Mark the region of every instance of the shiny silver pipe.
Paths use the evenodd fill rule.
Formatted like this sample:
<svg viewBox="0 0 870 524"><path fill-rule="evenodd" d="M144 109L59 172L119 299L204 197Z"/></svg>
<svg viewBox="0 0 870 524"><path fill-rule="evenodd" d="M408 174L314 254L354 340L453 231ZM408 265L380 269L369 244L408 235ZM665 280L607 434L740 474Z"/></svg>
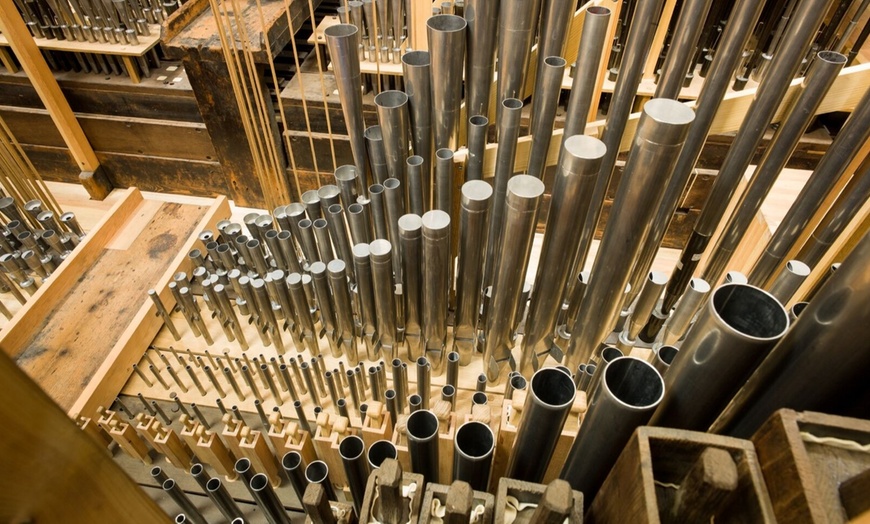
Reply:
<svg viewBox="0 0 870 524"><path fill-rule="evenodd" d="M623 301L622 295L629 281L634 261L639 254L671 175L694 115L693 111L681 103L666 99L652 99L644 105L637 131L612 207L620 212L610 215L592 271L592 278L585 292L577 319L571 330L572 336L568 346L566 365L571 369L587 361L615 326ZM659 175L655 180L648 176L653 173ZM593 195L592 207L596 205Z"/></svg>
<svg viewBox="0 0 870 524"><path fill-rule="evenodd" d="M365 146L363 110L359 58L358 49L360 42L360 30L351 24L338 24L329 27L324 31L330 56L333 62L334 74L339 93L344 119L350 139L354 163L361 175L358 180L358 194L364 194L366 184L368 164Z"/></svg>
<svg viewBox="0 0 870 524"><path fill-rule="evenodd" d="M350 239L347 230L343 206L337 203L329 206L326 212L330 236L334 245L337 257L344 261L348 267L352 267L353 258ZM355 281L352 273L350 276L351 282Z"/></svg>
<svg viewBox="0 0 870 524"><path fill-rule="evenodd" d="M699 39L713 0L687 0L683 5L676 23L656 87L654 98L662 98L677 99L687 75L694 64L693 59L696 54Z"/></svg>
<svg viewBox="0 0 870 524"><path fill-rule="evenodd" d="M359 515L365 494L368 477L370 471L366 460L365 451L365 443L361 437L354 435L343 438L339 444L338 449L343 465L355 512Z"/></svg>
<svg viewBox="0 0 870 524"><path fill-rule="evenodd" d="M467 152L465 170L465 181L483 180L485 154L489 124L488 118L482 115L476 115L469 118L467 132Z"/></svg>
<svg viewBox="0 0 870 524"><path fill-rule="evenodd" d="M169 495L173 500L182 510L182 511L191 522L195 524L207 524L207 521L189 498L173 479L166 479L162 485L163 491Z"/></svg>
<svg viewBox="0 0 870 524"><path fill-rule="evenodd" d="M410 123L408 109L408 95L401 91L387 90L380 93L373 98L376 107L383 140L389 178L394 178L404 183L405 179L405 163L409 154L410 140Z"/></svg>
<svg viewBox="0 0 870 524"><path fill-rule="evenodd" d="M405 214L398 220L399 236L403 255L402 259L404 280L402 288L402 295L404 315L404 335L408 348L408 356L410 360L415 360L421 356L422 339L421 296L423 255L422 254L422 230L423 224L420 216L413 214Z"/></svg>
<svg viewBox="0 0 870 524"><path fill-rule="evenodd" d="M427 483L439 483L439 421L433 412L425 409L416 410L408 417L406 428L408 443L408 450L410 457L412 472L421 474Z"/></svg>
<svg viewBox="0 0 870 524"><path fill-rule="evenodd" d="M625 446L638 426L645 425L665 394L665 385L658 371L645 361L632 357L619 357L606 365L600 385L592 395L583 421L560 474L560 478L569 482L575 490L582 492L592 500Z"/></svg>
<svg viewBox="0 0 870 524"><path fill-rule="evenodd" d="M632 307L625 327L618 337L617 345L623 352L629 352L636 342L638 337L648 318L655 308L664 288L667 283L668 277L666 273L658 271L650 271L641 291Z"/></svg>
<svg viewBox="0 0 870 524"><path fill-rule="evenodd" d="M290 524L290 520L278 496L270 484L267 476L262 473L258 473L251 478L247 486L251 494L267 521L271 524Z"/></svg>
<svg viewBox="0 0 870 524"><path fill-rule="evenodd" d="M360 335L366 346L367 360L376 361L378 357L375 342L378 336L376 325L377 325L376 309L371 266L369 244L356 244L353 248L355 269L357 280L356 292L358 296L360 312L358 320L360 324Z"/></svg>
<svg viewBox="0 0 870 524"><path fill-rule="evenodd" d="M566 61L558 56L547 56L543 60L539 60L539 77L533 98L532 115L530 126L530 133L532 140L528 161L528 174L542 179L546 168L547 156L553 132L554 123ZM558 2L561 0L548 0L550 4Z"/></svg>
<svg viewBox="0 0 870 524"><path fill-rule="evenodd" d="M359 196L363 194L359 191L360 179L363 173L353 165L343 165L337 167L334 173L334 177L340 192L340 197L342 205L347 207L357 202Z"/></svg>
<svg viewBox="0 0 870 524"><path fill-rule="evenodd" d="M862 146L870 137L870 126L866 125L870 118L870 89L862 98L797 197L767 245L764 252L756 262L749 275L749 283L765 287L797 238L806 227L818 207L818 203L824 201L836 183L841 177Z"/></svg>
<svg viewBox="0 0 870 524"><path fill-rule="evenodd" d="M579 228L575 227L576 218L585 216L589 207L595 182L605 150L604 144L598 139L582 135L575 135L564 141L554 182L547 226L545 233L522 344L522 357L519 370L527 376L540 368L541 360L556 346L551 343L562 303L561 295L569 276L571 257L565 255L575 252L579 242ZM557 361L563 360L560 355L554 355Z"/></svg>
<svg viewBox="0 0 870 524"><path fill-rule="evenodd" d="M502 237L494 251L496 263L493 268L493 293L489 310L486 316L483 336L484 356L483 366L489 382L497 382L506 362L510 362L512 370L515 366L511 352L514 342L512 335L529 260L536 225L538 210L544 191L544 183L538 179L527 175L516 175L507 182L506 210Z"/></svg>
<svg viewBox="0 0 870 524"><path fill-rule="evenodd" d="M497 122L502 120L504 107L500 104L505 100L514 98L519 99L525 99L523 89L525 84L530 58L530 53L535 34L535 27L539 18L540 0L518 0L513 2L503 4L500 8L498 24L498 55L497 89L496 94ZM500 146L503 140L500 126L498 139Z"/></svg>
<svg viewBox="0 0 870 524"><path fill-rule="evenodd" d="M453 480L468 482L475 491L487 492L495 445L495 437L491 428L487 424L477 421L470 421L461 425L456 431L454 442Z"/></svg>
<svg viewBox="0 0 870 524"><path fill-rule="evenodd" d="M664 345L652 351L650 362L663 378L679 352L677 347L669 345Z"/></svg>
<svg viewBox="0 0 870 524"><path fill-rule="evenodd" d="M311 462L305 469L305 478L309 484L320 484L324 489L328 500L335 501L337 498L330 479L329 476L329 468L326 462L319 460Z"/></svg>
<svg viewBox="0 0 870 524"><path fill-rule="evenodd" d="M366 141L366 147L373 177L375 183L380 184L389 177L388 172L387 159L381 125L367 127L364 132L364 137Z"/></svg>
<svg viewBox="0 0 870 524"><path fill-rule="evenodd" d="M415 155L407 158L406 163L406 169L408 201L408 208L409 212L419 216L422 216L428 206L424 196L424 179L423 174L424 158L418 155Z"/></svg>
<svg viewBox="0 0 870 524"><path fill-rule="evenodd" d="M866 413L866 399L861 403L866 394L866 374L870 366L870 352L855 350L866 345L870 332L867 314L870 308L870 235L865 234L839 267L817 293L789 331L779 342L712 426L712 431L748 438L778 409L787 408L799 411L816 411L833 414L847 413L851 407L861 406Z"/></svg>
<svg viewBox="0 0 870 524"><path fill-rule="evenodd" d="M389 234L389 239L393 246L392 252L393 262L393 269L396 275L396 281L399 285L403 282L402 273L402 266L401 245L399 239L399 231L398 222L399 218L405 214L405 203L403 183L399 180L394 178L390 178L384 182L384 191L386 212L387 226Z"/></svg>
<svg viewBox="0 0 870 524"><path fill-rule="evenodd" d="M320 202L322 218L329 219L328 211L330 206L337 204L341 204L342 189L338 186L334 184L327 184L322 186L316 191ZM352 183L353 188L350 191L356 192L355 179ZM355 167L351 170L351 172L356 173ZM340 166L336 171L342 168Z"/></svg>
<svg viewBox="0 0 870 524"><path fill-rule="evenodd" d="M808 265L798 260L790 260L785 265L777 277L772 283L769 290L770 294L776 298L782 304L787 304L806 278L810 275L811 269Z"/></svg>
<svg viewBox="0 0 870 524"><path fill-rule="evenodd" d="M426 51L410 51L402 55L403 78L405 83L405 91L409 97L410 107L410 117L414 148L414 153L423 159L422 170L422 179L424 210L428 210L430 196L431 176L430 178L433 147L432 124L432 97L430 71L430 53Z"/></svg>
<svg viewBox="0 0 870 524"><path fill-rule="evenodd" d="M462 85L463 69L466 47L465 31L467 24L463 18L455 15L436 15L427 19L428 46L431 60L431 69L430 86L432 98L434 149L447 148L454 150L458 149L460 105L462 100Z"/></svg>
<svg viewBox="0 0 870 524"><path fill-rule="evenodd" d="M393 443L387 440L379 440L370 445L367 454L367 460L370 471L380 468L384 461L388 459L397 459L398 455L398 451Z"/></svg>
<svg viewBox="0 0 870 524"><path fill-rule="evenodd" d="M586 389L587 394L587 398L590 398L597 388L602 378L606 365L613 360L625 356L623 352L619 348L612 346L604 346L599 352L595 361L590 360L589 366L594 362L592 375Z"/></svg>
<svg viewBox="0 0 870 524"><path fill-rule="evenodd" d="M666 383L667 394L652 419L650 424L705 432L741 386L787 330L789 325L788 313L772 295L760 289L744 284L726 284L714 290L683 344L669 371Z"/></svg>
<svg viewBox="0 0 870 524"><path fill-rule="evenodd" d="M583 268L597 227L607 190L614 171L621 141L639 84L641 80L647 56L662 8L663 0L638 0L634 10L624 52L601 139L607 148L593 194L589 210L583 222L575 267L579 270ZM576 368L582 360L572 362L571 368ZM619 285L614 288L621 292L625 286ZM620 182L619 187L625 186L623 177ZM599 258L603 252L599 249ZM604 329L609 329L614 326L608 326ZM662 171L648 171L658 173Z"/></svg>
<svg viewBox="0 0 870 524"><path fill-rule="evenodd" d="M519 133L521 114L523 103L520 99L509 98L501 102L502 109L499 121L499 137L494 174L493 187L493 199L490 214L487 251L485 266L484 286L491 285L493 278L493 271L495 263L495 248L500 245L505 212L505 204L508 182L514 174L517 141Z"/></svg>
<svg viewBox="0 0 870 524"><path fill-rule="evenodd" d="M389 239L389 235L387 225L386 196L384 195L385 189L383 185L375 184L369 187L370 203L368 207L370 211L372 225L373 239Z"/></svg>
<svg viewBox="0 0 870 524"><path fill-rule="evenodd" d="M586 11L581 33L570 94L566 110L565 125L563 133L563 142L572 136L585 134L586 123L592 103L592 99L597 83L598 73L612 10L602 6L590 6ZM576 275L580 268L570 274Z"/></svg>
<svg viewBox="0 0 870 524"><path fill-rule="evenodd" d="M505 477L531 482L539 483L543 478L575 398L575 388L571 377L556 368L545 368L536 372L531 378L531 382L521 414L522 418L518 425L516 437L505 472Z"/></svg>
<svg viewBox="0 0 870 524"><path fill-rule="evenodd" d="M437 209L445 212L452 217L452 201L454 170L454 163L453 161L454 153L451 149L445 148L440 148L435 153L434 201L433 202L433 209Z"/></svg>
<svg viewBox="0 0 870 524"><path fill-rule="evenodd" d="M399 345L397 335L396 306L393 279L392 260L393 256L391 242L380 239L369 244L369 248L376 313L378 338L378 351L383 359L391 359L398 357Z"/></svg>
<svg viewBox="0 0 870 524"><path fill-rule="evenodd" d="M320 218L312 222L312 227L316 241L319 260L325 263L334 259L332 244L329 233L327 220ZM256 241L251 241L247 244L253 254L254 251L259 252L259 247L251 245ZM255 254L254 259L258 266L259 261L262 257Z"/></svg>
<svg viewBox="0 0 870 524"><path fill-rule="evenodd" d="M729 220L712 251L703 271L703 276L706 281L716 283L728 267L730 260L753 221L782 170L795 149L809 124L813 121L818 108L846 61L846 57L841 54L828 51L824 51L818 54L810 71L804 79L801 86L802 90L787 110L786 115L774 135L761 160L750 178L748 187L740 197Z"/></svg>
<svg viewBox="0 0 870 524"><path fill-rule="evenodd" d="M707 296L711 291L711 287L708 282L700 278L693 278L685 292L676 306L670 317L665 324L662 339L663 344L668 345L674 345L685 335L699 310L703 305ZM652 340L644 340L647 342L652 342Z"/></svg>
<svg viewBox="0 0 870 524"><path fill-rule="evenodd" d="M346 274L347 265L342 260L332 260L327 265L328 280L335 309L336 333L337 341L341 343L341 347L349 362L359 361L355 336L355 329L351 302Z"/></svg>
<svg viewBox="0 0 870 524"><path fill-rule="evenodd" d="M404 0L390 0L389 6L390 10L390 16L392 24L392 34L396 47L400 46L402 42L404 33L403 29L405 20L404 19Z"/></svg>
<svg viewBox="0 0 870 524"><path fill-rule="evenodd" d="M421 357L416 360L417 394L421 400L421 409L429 410L430 404L431 376L431 367L427 358L425 357Z"/></svg>
<svg viewBox="0 0 870 524"><path fill-rule="evenodd" d="M540 13L540 20L537 37L537 68L535 74L534 91L532 95L533 106L530 115L530 129L534 129L540 108L537 100L543 93L542 89L547 83L546 79L548 66L546 62L549 57L564 57L564 51L570 23L573 19L574 11L577 7L577 3L570 0L543 0ZM560 72L559 85L562 80ZM530 170L529 174L535 175ZM558 102L554 100L553 105ZM560 96L556 94L556 99Z"/></svg>
<svg viewBox="0 0 870 524"><path fill-rule="evenodd" d="M525 390L528 384L525 378L517 371L512 371L508 376L505 386L504 400L513 400L513 392L516 390Z"/></svg>
<svg viewBox="0 0 870 524"><path fill-rule="evenodd" d="M422 320L423 338L422 343L424 354L431 362L433 371L437 376L441 373L444 355L446 351L448 295L451 287L449 278L451 267L450 251L451 247L450 235L451 221L449 214L439 210L432 210L422 216L422 235L423 239L422 252Z"/></svg>
<svg viewBox="0 0 870 524"><path fill-rule="evenodd" d="M320 316L321 329L326 338L332 354L337 358L342 356L339 335L334 308L332 302L331 292L327 272L327 265L321 262L313 264L310 268L310 273L312 277Z"/></svg>
<svg viewBox="0 0 870 524"><path fill-rule="evenodd" d="M308 484L304 474L305 466L301 453L297 451L290 451L285 454L281 460L282 467L287 477L290 481L291 486L296 494L300 503L301 503L306 488Z"/></svg>
<svg viewBox="0 0 870 524"><path fill-rule="evenodd" d="M493 79L495 60L495 50L499 7L500 3L486 0L467 0L464 13L464 17L467 23L467 56L465 73L466 91L466 113L468 117L488 115L491 86ZM470 150L473 123L469 120L467 134Z"/></svg>
<svg viewBox="0 0 870 524"><path fill-rule="evenodd" d="M371 223L367 208L363 204L355 203L347 208L348 225L351 233L351 246L360 243L370 243L372 239Z"/></svg>
<svg viewBox="0 0 870 524"><path fill-rule="evenodd" d="M319 260L319 254L318 247L313 230L313 224L312 220L306 219L298 221L297 228L299 233L300 243L305 260L304 270L313 263Z"/></svg>
<svg viewBox="0 0 870 524"><path fill-rule="evenodd" d="M812 234L800 251L797 258L811 267L817 266L825 254L858 212L870 197L870 156L868 156L859 167L831 207L814 230Z"/></svg>
<svg viewBox="0 0 870 524"><path fill-rule="evenodd" d="M454 320L454 331L453 346L460 356L460 365L465 366L471 363L471 359L478 346L478 329L484 259L487 248L487 226L490 203L493 192L490 184L481 180L471 180L462 185L461 192L457 281L456 286L456 308Z"/></svg>
<svg viewBox="0 0 870 524"><path fill-rule="evenodd" d="M319 345L317 342L317 336L305 291L303 287L303 275L298 273L293 273L288 275L286 281L293 307L296 313L296 318L299 325L298 329L305 345L310 351L312 356L316 356L320 354Z"/></svg>
<svg viewBox="0 0 870 524"><path fill-rule="evenodd" d="M582 364L578 369L577 390L586 392L588 400L590 391L589 386L593 377L594 377L599 365L603 366L603 364L597 364L590 363L586 364ZM580 374L582 369L582 375Z"/></svg>
<svg viewBox="0 0 870 524"><path fill-rule="evenodd" d="M205 492L215 505L223 516L229 521L243 516L242 512L222 482L219 477L213 477L206 482Z"/></svg>

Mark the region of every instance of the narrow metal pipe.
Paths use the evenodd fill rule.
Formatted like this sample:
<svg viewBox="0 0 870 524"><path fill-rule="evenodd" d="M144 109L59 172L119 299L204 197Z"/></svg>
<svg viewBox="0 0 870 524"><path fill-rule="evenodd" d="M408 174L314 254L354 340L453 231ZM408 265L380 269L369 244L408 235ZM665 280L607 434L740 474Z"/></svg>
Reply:
<svg viewBox="0 0 870 524"><path fill-rule="evenodd" d="M497 115L497 121L502 121L504 108L501 103L508 99L524 99L524 89L529 63L531 49L535 34L535 26L539 19L540 0L518 0L513 2L505 3L500 6L498 24L498 61L496 101ZM504 140L501 133L503 128L499 128L498 140L500 145Z"/></svg>
<svg viewBox="0 0 870 524"><path fill-rule="evenodd" d="M339 191L340 198L340 202L345 208L358 201L358 197L363 194L359 191L360 179L363 173L353 165L343 165L337 167L334 173L334 177ZM329 208L325 205L324 210Z"/></svg>
<svg viewBox="0 0 870 524"><path fill-rule="evenodd" d="M208 496L212 501L224 517L229 521L244 516L231 495L228 492L221 479L217 477L213 477L207 481L205 491Z"/></svg>
<svg viewBox="0 0 870 524"><path fill-rule="evenodd" d="M439 210L432 210L422 216L422 292L421 296L423 337L422 342L424 354L432 364L432 371L438 376L441 372L447 337L447 318L448 296L451 287L449 278L451 266L450 251L450 238L451 220L449 214Z"/></svg>
<svg viewBox="0 0 870 524"><path fill-rule="evenodd" d="M677 347L668 345L664 345L653 351L651 355L651 363L660 374L664 377L669 368L679 351Z"/></svg>
<svg viewBox="0 0 870 524"><path fill-rule="evenodd" d="M600 385L592 395L583 421L559 477L569 482L575 490L582 491L586 497L594 498L625 445L637 427L645 424L661 401L665 391L665 385L659 373L648 363L634 357L619 357L606 365Z"/></svg>
<svg viewBox="0 0 870 524"><path fill-rule="evenodd" d="M342 439L338 447L350 491L353 504L355 511L359 515L361 510L366 488L367 479L370 472L366 459L365 444L359 436L351 435Z"/></svg>
<svg viewBox="0 0 870 524"><path fill-rule="evenodd" d="M359 296L360 314L359 321L361 325L361 336L365 342L367 358L372 361L377 360L377 353L375 343L377 336L377 322L375 301L370 258L369 244L357 244L353 247L355 271L357 278L357 292Z"/></svg>
<svg viewBox="0 0 870 524"><path fill-rule="evenodd" d="M332 244L329 233L327 220L321 218L316 220L312 223L312 227L317 244L318 255L318 259L324 263L326 263L334 259Z"/></svg>
<svg viewBox="0 0 870 524"><path fill-rule="evenodd" d="M389 178L394 178L405 184L405 163L409 153L410 141L409 98L403 91L387 90L380 93L373 98L376 107L382 135L387 165L387 171Z"/></svg>
<svg viewBox="0 0 870 524"><path fill-rule="evenodd" d="M772 283L769 290L770 294L782 304L787 304L806 278L808 277L811 271L810 267L799 260L790 260L785 265L777 277Z"/></svg>
<svg viewBox="0 0 870 524"><path fill-rule="evenodd" d="M382 130L380 125L367 127L364 132L364 136L366 143L366 147L373 177L375 183L382 184L385 179L389 178L387 164L387 160Z"/></svg>
<svg viewBox="0 0 870 524"><path fill-rule="evenodd" d="M373 443L369 448L367 452L367 460L370 470L374 470L379 468L386 459L397 459L398 455L398 451L393 443L387 440L380 440Z"/></svg>
<svg viewBox="0 0 870 524"><path fill-rule="evenodd" d="M491 428L486 424L476 421L469 421L460 426L456 432L454 442L453 480L468 482L474 491L487 491L494 452L495 438Z"/></svg>
<svg viewBox="0 0 870 524"><path fill-rule="evenodd" d="M606 365L617 358L623 357L624 353L619 348L612 346L604 346L598 353L594 361L591 360L587 366L588 368L591 364L593 368L589 383L586 388L587 398L591 397L597 388L602 378Z"/></svg>
<svg viewBox="0 0 870 524"><path fill-rule="evenodd" d="M282 467L293 489L301 503L308 482L305 476L305 465L302 455L297 451L290 451L283 456L281 460Z"/></svg>
<svg viewBox="0 0 870 524"><path fill-rule="evenodd" d="M421 357L416 360L417 394L421 400L421 409L429 410L430 405L431 375L431 368L429 362L426 357Z"/></svg>
<svg viewBox="0 0 870 524"><path fill-rule="evenodd" d="M325 336L333 356L337 358L341 356L341 352L339 334L327 273L327 265L321 262L317 262L311 266L310 271L312 278L320 314L321 333Z"/></svg>
<svg viewBox="0 0 870 524"><path fill-rule="evenodd" d="M357 350L351 302L346 275L347 264L340 260L333 260L327 266L327 275L332 298L334 302L336 329L336 338L341 344L341 349L349 361L358 361L358 354Z"/></svg>
<svg viewBox="0 0 870 524"><path fill-rule="evenodd" d="M530 126L530 134L532 138L531 149L529 154L527 171L529 175L542 179L544 175L553 129L565 67L567 62L559 56L548 56L539 54L539 78L536 84L533 98L532 115ZM567 5L573 4L562 0L547 0L550 5L561 2ZM539 52L543 42L539 42ZM566 16L566 23L571 18ZM540 56L546 56L542 61Z"/></svg>
<svg viewBox="0 0 870 524"><path fill-rule="evenodd" d="M390 242L380 239L369 244L369 249L377 327L379 352L382 358L397 358L400 345L397 338L396 306L393 280L392 261L393 251Z"/></svg>
<svg viewBox="0 0 870 524"><path fill-rule="evenodd" d="M494 2L486 0L466 0L465 6L464 17L467 23L466 42L467 55L465 67L466 97L466 115L472 118L479 115L487 116L489 108L490 94L494 71L497 28L500 2ZM469 119L467 134L470 152L473 122Z"/></svg>
<svg viewBox="0 0 870 524"><path fill-rule="evenodd" d="M278 496L270 484L267 476L262 473L257 473L252 477L247 485L249 491L268 522L271 524L290 524L290 520Z"/></svg>
<svg viewBox="0 0 870 524"><path fill-rule="evenodd" d="M402 265L401 246L399 238L399 229L398 224L399 218L405 214L405 206L404 183L399 180L394 178L390 178L384 182L384 192L386 208L387 227L389 234L389 239L393 247L392 253L393 269L396 275L396 281L399 285L403 282L402 273Z"/></svg>
<svg viewBox="0 0 870 524"><path fill-rule="evenodd" d="M550 57L563 57L569 26L573 18L574 11L577 7L577 3L570 0L543 0L540 10L540 20L538 31L536 48L537 52L537 64L533 96L533 105L530 117L530 129L534 129L537 121L540 109L537 99L545 92L540 91L547 82L546 79L548 66L545 62ZM561 75L557 83L561 84ZM529 174L535 175L530 170ZM556 99L560 96L556 94Z"/></svg>
<svg viewBox="0 0 870 524"><path fill-rule="evenodd" d="M303 275L297 273L293 273L287 276L286 282L299 325L298 329L301 335L304 344L309 350L312 356L316 356L320 354L319 346L317 343L317 335L312 317L310 311L303 283Z"/></svg>
<svg viewBox="0 0 870 524"><path fill-rule="evenodd" d="M452 205L454 169L454 153L451 149L445 148L440 148L435 153L435 168L433 209L437 209L443 211L452 217Z"/></svg>
<svg viewBox="0 0 870 524"><path fill-rule="evenodd" d="M419 409L411 413L407 420L406 428L408 443L408 450L410 457L412 472L421 474L427 483L439 483L439 421L433 412L425 409Z"/></svg>
<svg viewBox="0 0 870 524"><path fill-rule="evenodd" d="M329 478L329 467L323 460L317 460L311 462L305 469L305 477L309 484L320 484L324 489L328 500L335 501L337 498L330 479Z"/></svg>
<svg viewBox="0 0 870 524"><path fill-rule="evenodd" d="M789 325L788 313L774 297L763 290L744 284L726 284L713 291L671 366L666 383L667 393L650 424L705 432L741 386L787 330Z"/></svg>
<svg viewBox="0 0 870 524"><path fill-rule="evenodd" d="M369 189L370 202L368 206L370 212L372 227L372 239L389 239L387 224L387 219L385 197L384 193L385 189L383 185L379 184L373 184Z"/></svg>
<svg viewBox="0 0 870 524"><path fill-rule="evenodd" d="M162 485L163 491L168 494L192 523L197 524L207 524L207 521L189 498L173 479L166 479Z"/></svg>
<svg viewBox="0 0 870 524"><path fill-rule="evenodd" d="M421 217L415 214L406 214L398 220L399 238L403 255L402 259L404 280L402 290L402 295L404 314L404 334L408 349L409 359L414 360L422 355L421 349L422 345L422 309L421 295L422 291L422 231L423 223Z"/></svg>
<svg viewBox="0 0 870 524"><path fill-rule="evenodd" d="M693 59L696 53L698 42L708 13L712 4L712 0L687 0L683 4L675 26L656 87L654 98L667 98L676 100L682 88L687 72L690 72L690 63L694 66Z"/></svg>
<svg viewBox="0 0 870 524"><path fill-rule="evenodd" d="M347 266L352 267L353 258L350 239L348 235L344 211L344 207L340 204L336 203L329 206L326 212L328 223L329 235L334 245L337 258L340 258ZM354 282L354 276L350 274L351 282Z"/></svg>
<svg viewBox="0 0 870 524"><path fill-rule="evenodd" d="M637 299L632 307L626 326L619 336L617 345L621 350L629 352L636 342L639 334L656 305L667 282L668 277L666 273L658 271L650 271L640 293L638 294Z"/></svg>
<svg viewBox="0 0 870 524"><path fill-rule="evenodd" d="M423 200L426 204L424 209L428 209L431 181L430 177L433 147L432 124L432 97L430 71L430 53L426 51L408 51L401 56L405 91L409 97L410 109L410 120L413 139L413 152L424 160L421 166L421 176L423 191Z"/></svg>
<svg viewBox="0 0 870 524"><path fill-rule="evenodd" d="M406 159L407 179L408 210L412 213L421 216L429 206L427 201L424 196L424 183L423 168L424 160L422 156L414 155Z"/></svg>
<svg viewBox="0 0 870 524"><path fill-rule="evenodd" d="M570 370L589 360L594 351L614 327L621 310L623 292L629 281L635 258L639 255L662 197L694 116L694 112L681 103L666 99L653 99L644 105L637 131L613 204L619 213L611 215L599 246L599 251L592 269L592 278L585 292L579 313L572 330L565 363Z"/></svg>
<svg viewBox="0 0 870 524"><path fill-rule="evenodd" d="M662 340L665 345L673 345L685 335L698 311L702 306L707 296L711 290L711 287L707 281L699 278L693 278L690 283L687 289L676 306L672 314L665 324ZM653 339L645 340L641 335L641 339L652 343Z"/></svg>
<svg viewBox="0 0 870 524"><path fill-rule="evenodd" d="M366 209L361 203L355 203L347 208L348 225L351 233L351 246L360 243L368 243L373 239L371 229L371 223ZM348 267L353 266L350 263Z"/></svg>
<svg viewBox="0 0 870 524"><path fill-rule="evenodd" d="M436 150L441 148L458 149L460 105L462 100L462 81L466 44L465 30L468 23L462 18L455 15L436 15L427 19L427 37L431 62L430 87L432 98L432 105L434 146Z"/></svg>
<svg viewBox="0 0 870 524"><path fill-rule="evenodd" d="M585 216L589 207L595 182L605 150L604 144L598 139L576 134L563 142L558 169L555 176L547 224L523 338L520 371L529 376L540 367L541 359L550 353L557 320L562 305L561 294L566 285L572 260L567 254L574 253L580 241L579 228L575 227L575 218ZM557 361L562 361L562 355L554 355Z"/></svg>
<svg viewBox="0 0 870 524"><path fill-rule="evenodd" d="M504 476L529 482L540 482L546 471L565 422L575 399L575 388L571 377L559 370L552 368L545 368L538 371L532 376L531 383L522 411L522 418L519 422L515 440Z"/></svg>
<svg viewBox="0 0 870 524"><path fill-rule="evenodd" d="M467 152L465 168L465 181L483 180L485 153L489 123L488 118L482 115L476 115L469 118L467 133Z"/></svg>

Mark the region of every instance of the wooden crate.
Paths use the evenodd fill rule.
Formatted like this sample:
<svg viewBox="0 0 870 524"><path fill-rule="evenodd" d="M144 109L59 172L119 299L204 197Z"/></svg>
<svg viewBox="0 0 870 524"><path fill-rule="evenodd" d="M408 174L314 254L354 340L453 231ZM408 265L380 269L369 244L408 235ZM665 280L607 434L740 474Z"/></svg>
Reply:
<svg viewBox="0 0 870 524"><path fill-rule="evenodd" d="M432 515L433 502L437 500L441 507L448 505L448 493L451 487L450 485L431 483L427 484L424 497L422 501L419 519L419 524L429 524L433 522L437 522ZM476 522L489 523L492 521L494 510L494 495L484 492L472 491L472 512L476 508L482 506L483 510Z"/></svg>
<svg viewBox="0 0 870 524"><path fill-rule="evenodd" d="M494 524L507 524L506 513L508 502L508 497L515 499L521 505L530 504L537 505L546 490L547 485L528 482L507 478L501 478L498 483L498 489L496 497ZM570 524L584 524L584 495L578 491L573 491L573 506L570 516L566 521ZM530 520L534 510L532 506L517 512L516 518L513 522L520 524L535 524Z"/></svg>

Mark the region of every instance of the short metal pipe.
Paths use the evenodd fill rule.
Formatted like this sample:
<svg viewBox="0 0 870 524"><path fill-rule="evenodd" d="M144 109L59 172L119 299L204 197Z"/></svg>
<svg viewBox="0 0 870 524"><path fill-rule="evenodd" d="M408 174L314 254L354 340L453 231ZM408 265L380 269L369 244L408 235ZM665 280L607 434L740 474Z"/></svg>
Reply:
<svg viewBox="0 0 870 524"><path fill-rule="evenodd" d="M439 474L439 421L433 412L425 409L420 409L410 414L408 418L406 427L410 459L412 472L421 474L427 483L438 483L440 479Z"/></svg>
<svg viewBox="0 0 870 524"><path fill-rule="evenodd" d="M487 491L494 452L495 438L491 428L487 424L476 421L469 421L460 426L456 431L454 445L453 480L468 482L474 491Z"/></svg>

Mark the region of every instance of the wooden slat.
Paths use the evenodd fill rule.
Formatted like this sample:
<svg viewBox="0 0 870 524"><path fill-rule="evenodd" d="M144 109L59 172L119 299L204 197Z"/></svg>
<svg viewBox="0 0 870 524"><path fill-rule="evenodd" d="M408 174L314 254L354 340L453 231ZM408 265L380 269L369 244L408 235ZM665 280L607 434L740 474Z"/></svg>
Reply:
<svg viewBox="0 0 870 524"><path fill-rule="evenodd" d="M105 54L132 57L143 56L160 41L161 26L156 24L149 24L150 34L146 36L138 36L139 43L135 45L129 44L116 44L97 42L84 42L72 40L63 40L32 37L38 48L44 50ZM6 46L11 45L4 34L0 34L0 46Z"/></svg>

